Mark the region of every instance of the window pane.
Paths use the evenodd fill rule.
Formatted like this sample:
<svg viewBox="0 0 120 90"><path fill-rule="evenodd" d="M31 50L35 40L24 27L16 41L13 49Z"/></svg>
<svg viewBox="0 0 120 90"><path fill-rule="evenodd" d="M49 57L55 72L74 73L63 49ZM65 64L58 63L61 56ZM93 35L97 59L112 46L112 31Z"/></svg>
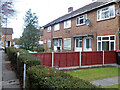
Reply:
<svg viewBox="0 0 120 90"><path fill-rule="evenodd" d="M115 12L113 11L115 11L115 7L113 6L111 6L109 7L110 11L110 16L114 16Z"/></svg>
<svg viewBox="0 0 120 90"><path fill-rule="evenodd" d="M54 40L54 46L57 46L57 42L58 44L57 40Z"/></svg>
<svg viewBox="0 0 120 90"><path fill-rule="evenodd" d="M101 42L98 42L98 51L101 51Z"/></svg>
<svg viewBox="0 0 120 90"><path fill-rule="evenodd" d="M102 50L106 51L109 50L109 41L103 41L102 44Z"/></svg>
<svg viewBox="0 0 120 90"><path fill-rule="evenodd" d="M71 49L71 39L64 39L64 49L69 50Z"/></svg>
<svg viewBox="0 0 120 90"><path fill-rule="evenodd" d="M90 45L89 39L86 39L86 48L89 48L89 43Z"/></svg>
<svg viewBox="0 0 120 90"><path fill-rule="evenodd" d="M111 42L111 50L114 50L114 42Z"/></svg>
<svg viewBox="0 0 120 90"><path fill-rule="evenodd" d="M79 18L77 18L77 24L79 24Z"/></svg>
<svg viewBox="0 0 120 90"><path fill-rule="evenodd" d="M97 14L97 18L99 21L100 17L100 9Z"/></svg>
<svg viewBox="0 0 120 90"><path fill-rule="evenodd" d="M80 39L80 47L82 47L82 41Z"/></svg>
<svg viewBox="0 0 120 90"><path fill-rule="evenodd" d="M115 40L115 36L110 36L110 40Z"/></svg>
<svg viewBox="0 0 120 90"><path fill-rule="evenodd" d="M109 40L109 37L103 37L102 40Z"/></svg>
<svg viewBox="0 0 120 90"><path fill-rule="evenodd" d="M83 24L84 23L84 19L81 19L80 22L80 24Z"/></svg>
<svg viewBox="0 0 120 90"><path fill-rule="evenodd" d="M101 37L98 37L98 40L101 41Z"/></svg>
<svg viewBox="0 0 120 90"><path fill-rule="evenodd" d="M76 47L78 47L78 41L80 40L76 39Z"/></svg>

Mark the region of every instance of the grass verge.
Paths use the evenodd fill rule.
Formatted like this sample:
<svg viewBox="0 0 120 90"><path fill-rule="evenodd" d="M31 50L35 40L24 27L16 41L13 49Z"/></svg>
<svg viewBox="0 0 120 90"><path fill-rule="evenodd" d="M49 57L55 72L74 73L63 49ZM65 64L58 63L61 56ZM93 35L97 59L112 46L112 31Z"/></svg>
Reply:
<svg viewBox="0 0 120 90"><path fill-rule="evenodd" d="M73 76L73 77L77 77L84 80L90 81L102 79L111 77L120 76L120 73L119 75L118 70L120 70L120 67L112 67L106 68L108 67L104 68L99 68L87 69L83 69L76 71L77 70L70 71L66 71L66 73L67 73Z"/></svg>

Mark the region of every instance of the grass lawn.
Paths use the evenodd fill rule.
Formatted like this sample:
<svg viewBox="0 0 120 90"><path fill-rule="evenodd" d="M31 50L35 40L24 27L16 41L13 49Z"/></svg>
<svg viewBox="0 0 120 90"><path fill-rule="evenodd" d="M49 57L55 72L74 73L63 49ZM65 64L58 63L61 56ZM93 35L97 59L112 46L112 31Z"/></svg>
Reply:
<svg viewBox="0 0 120 90"><path fill-rule="evenodd" d="M76 71L75 70L71 71L66 71L66 73L67 73L73 76L73 77L77 77L84 80L91 81L101 79L112 77L118 76L118 67L108 67L110 68L107 67L105 68L97 68L87 69L83 69ZM120 66L119 69L120 71Z"/></svg>
<svg viewBox="0 0 120 90"><path fill-rule="evenodd" d="M101 88L119 88L119 90L120 90L120 84L115 84L117 85L107 86Z"/></svg>

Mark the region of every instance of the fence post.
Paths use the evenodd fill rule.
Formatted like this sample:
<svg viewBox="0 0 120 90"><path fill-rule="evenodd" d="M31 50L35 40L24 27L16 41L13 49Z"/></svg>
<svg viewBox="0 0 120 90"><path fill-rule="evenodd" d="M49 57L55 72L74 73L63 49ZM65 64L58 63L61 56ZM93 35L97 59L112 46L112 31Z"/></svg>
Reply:
<svg viewBox="0 0 120 90"><path fill-rule="evenodd" d="M81 68L81 50L79 53L79 65Z"/></svg>
<svg viewBox="0 0 120 90"><path fill-rule="evenodd" d="M20 54L19 51L18 53L17 51L17 58Z"/></svg>
<svg viewBox="0 0 120 90"><path fill-rule="evenodd" d="M104 64L104 49L103 51L103 66Z"/></svg>
<svg viewBox="0 0 120 90"><path fill-rule="evenodd" d="M52 52L52 69L54 66L54 52Z"/></svg>
<svg viewBox="0 0 120 90"><path fill-rule="evenodd" d="M26 64L24 64L24 68L23 79L23 88L25 88L25 84L26 72Z"/></svg>

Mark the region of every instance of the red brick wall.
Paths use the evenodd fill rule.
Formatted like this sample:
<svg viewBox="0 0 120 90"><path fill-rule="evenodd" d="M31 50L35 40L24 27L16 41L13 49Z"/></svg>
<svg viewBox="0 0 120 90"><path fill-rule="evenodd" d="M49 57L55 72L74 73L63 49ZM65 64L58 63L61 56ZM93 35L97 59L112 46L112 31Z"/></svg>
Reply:
<svg viewBox="0 0 120 90"><path fill-rule="evenodd" d="M53 37L60 37L62 36L64 38L69 38L70 36L71 40L73 40L70 42L72 42L71 46L72 44L72 51L74 51L74 38L71 38L71 36L75 35L79 35L82 34L80 35L91 33L93 33L94 36L92 40L92 50L95 51L97 50L97 38L96 38L97 36L108 35L116 35L116 49L118 49L118 34L114 32L117 32L119 28L118 20L118 16L115 15L115 18L109 19L107 20L97 21L97 10L93 10L95 11L92 11L88 13L87 14L87 20L88 18L91 22L91 26L90 27L85 25L77 26L76 25L76 17L72 19L71 20L71 28L67 29L66 30L70 30L70 33L66 33L64 28L64 22L60 23L60 30L58 31L54 31L54 26L52 26L52 29ZM46 40L51 39L51 33L49 33L47 32L47 28L45 28L44 32L43 30L43 35L41 39L41 40L45 40L46 38ZM117 10L118 6L115 6L115 10L116 9L115 11ZM46 44L43 46L46 47ZM64 40L65 39L61 40L64 41ZM64 44L64 43L65 42L61 43Z"/></svg>

